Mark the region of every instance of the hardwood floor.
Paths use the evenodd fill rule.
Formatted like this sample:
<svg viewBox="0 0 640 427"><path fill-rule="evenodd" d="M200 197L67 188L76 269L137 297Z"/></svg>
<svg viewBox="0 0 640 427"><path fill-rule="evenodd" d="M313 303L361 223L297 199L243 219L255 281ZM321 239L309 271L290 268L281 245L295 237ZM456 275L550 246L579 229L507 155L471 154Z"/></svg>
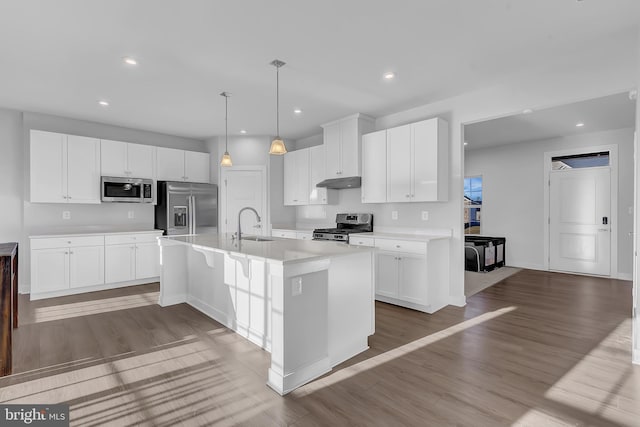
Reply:
<svg viewBox="0 0 640 427"><path fill-rule="evenodd" d="M376 304L376 334L370 338L370 350L342 364L328 374L282 398L265 386L270 355L185 304L161 309L157 304L158 284L31 302L24 295L20 301L21 324L14 337L14 375L0 379L0 403L70 403L72 425L92 426L113 425L173 425L340 426L344 425L417 426L559 426L563 425L640 426L640 366L631 365L630 342L631 285L627 282L524 270L469 298L465 308L448 307L432 315L380 303Z"/></svg>

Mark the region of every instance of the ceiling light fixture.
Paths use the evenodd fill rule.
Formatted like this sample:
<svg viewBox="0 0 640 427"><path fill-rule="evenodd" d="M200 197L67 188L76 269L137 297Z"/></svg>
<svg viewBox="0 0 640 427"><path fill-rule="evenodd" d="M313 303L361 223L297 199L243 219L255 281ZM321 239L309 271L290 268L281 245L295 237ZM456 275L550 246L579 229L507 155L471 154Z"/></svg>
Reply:
<svg viewBox="0 0 640 427"><path fill-rule="evenodd" d="M298 108L293 110L294 114L297 114L298 115L302 113L302 110Z"/></svg>
<svg viewBox="0 0 640 427"><path fill-rule="evenodd" d="M225 151L221 159L220 165L227 167L232 166L232 162L231 157L228 151L228 98L230 94L226 92L222 92L220 95L225 97Z"/></svg>
<svg viewBox="0 0 640 427"><path fill-rule="evenodd" d="M284 142L281 138L279 132L279 68L285 65L285 62L275 59L270 64L276 67L276 73L277 77L276 86L276 116L277 134L276 138L272 141L269 152L270 155L284 155L287 151Z"/></svg>
<svg viewBox="0 0 640 427"><path fill-rule="evenodd" d="M110 105L109 102L108 102L104 100L100 100L99 102L98 100L99 105L103 106L104 107L108 107Z"/></svg>
<svg viewBox="0 0 640 427"><path fill-rule="evenodd" d="M387 72L382 76L387 80L391 80L395 78L396 76L394 72Z"/></svg>
<svg viewBox="0 0 640 427"><path fill-rule="evenodd" d="M128 57L124 57L123 60L124 63L128 65L132 65L133 66L138 65L138 63L134 58Z"/></svg>
<svg viewBox="0 0 640 427"><path fill-rule="evenodd" d="M468 142L464 141L463 145L466 146L468 145Z"/></svg>
<svg viewBox="0 0 640 427"><path fill-rule="evenodd" d="M574 126L579 127L583 127L585 124L581 122L579 123L578 123Z"/></svg>

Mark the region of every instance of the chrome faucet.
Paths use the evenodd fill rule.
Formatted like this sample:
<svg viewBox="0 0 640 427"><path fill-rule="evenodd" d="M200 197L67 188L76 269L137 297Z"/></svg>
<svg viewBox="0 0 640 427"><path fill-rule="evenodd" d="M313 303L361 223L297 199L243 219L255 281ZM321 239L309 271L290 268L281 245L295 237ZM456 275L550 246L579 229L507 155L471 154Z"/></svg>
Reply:
<svg viewBox="0 0 640 427"><path fill-rule="evenodd" d="M256 216L258 223L262 222L261 221L259 214L254 208L250 207L245 207L239 210L237 221L238 225L237 233L236 236L239 242L241 239L241 216L242 212L246 210L250 210L254 212Z"/></svg>

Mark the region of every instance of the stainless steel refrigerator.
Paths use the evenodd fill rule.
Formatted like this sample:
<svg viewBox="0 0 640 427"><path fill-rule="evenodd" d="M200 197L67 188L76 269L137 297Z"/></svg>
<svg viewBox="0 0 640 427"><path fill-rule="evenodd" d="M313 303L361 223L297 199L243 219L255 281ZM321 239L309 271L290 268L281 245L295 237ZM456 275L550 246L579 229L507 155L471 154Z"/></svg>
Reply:
<svg viewBox="0 0 640 427"><path fill-rule="evenodd" d="M202 234L218 233L218 190L217 185L164 181L158 181L157 204L155 208L155 228L164 230L164 235Z"/></svg>

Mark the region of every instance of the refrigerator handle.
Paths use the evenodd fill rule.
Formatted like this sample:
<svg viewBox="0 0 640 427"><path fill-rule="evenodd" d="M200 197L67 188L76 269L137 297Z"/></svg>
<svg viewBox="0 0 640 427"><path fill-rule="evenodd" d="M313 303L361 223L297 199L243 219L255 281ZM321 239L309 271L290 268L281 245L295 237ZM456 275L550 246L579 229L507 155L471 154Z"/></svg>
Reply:
<svg viewBox="0 0 640 427"><path fill-rule="evenodd" d="M192 214L192 233L190 234L196 234L196 223L197 225L196 218L196 202L195 197L197 196L191 196Z"/></svg>

